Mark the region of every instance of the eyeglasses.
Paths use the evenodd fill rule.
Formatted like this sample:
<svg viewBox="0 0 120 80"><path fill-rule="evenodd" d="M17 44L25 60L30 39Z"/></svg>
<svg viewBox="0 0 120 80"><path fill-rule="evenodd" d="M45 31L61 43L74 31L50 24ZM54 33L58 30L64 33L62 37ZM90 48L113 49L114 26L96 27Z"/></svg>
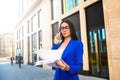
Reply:
<svg viewBox="0 0 120 80"><path fill-rule="evenodd" d="M68 26L64 26L66 27L61 27L61 30L65 30L63 29L67 30L71 28Z"/></svg>

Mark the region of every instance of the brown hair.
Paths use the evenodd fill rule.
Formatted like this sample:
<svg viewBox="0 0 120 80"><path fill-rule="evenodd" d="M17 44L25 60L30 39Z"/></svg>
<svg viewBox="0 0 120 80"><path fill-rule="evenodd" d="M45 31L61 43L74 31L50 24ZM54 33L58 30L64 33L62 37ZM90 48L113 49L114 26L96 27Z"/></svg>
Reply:
<svg viewBox="0 0 120 80"><path fill-rule="evenodd" d="M61 31L61 26L63 22L67 23L69 25L70 29L71 38L74 40L78 40L75 30L74 25L70 20L63 20L60 25L60 29ZM64 37L62 35L62 39L64 42Z"/></svg>

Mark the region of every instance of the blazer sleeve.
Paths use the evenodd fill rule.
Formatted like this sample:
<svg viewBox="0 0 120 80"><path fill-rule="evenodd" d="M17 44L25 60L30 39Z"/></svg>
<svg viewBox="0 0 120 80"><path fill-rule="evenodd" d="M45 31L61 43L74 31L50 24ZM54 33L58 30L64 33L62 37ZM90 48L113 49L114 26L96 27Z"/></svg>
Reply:
<svg viewBox="0 0 120 80"><path fill-rule="evenodd" d="M74 61L74 65L70 65L69 75L70 74L76 74L80 73L83 69L83 46L82 42L77 42L76 45L75 54L74 59L75 57Z"/></svg>
<svg viewBox="0 0 120 80"><path fill-rule="evenodd" d="M61 43L57 44L53 44L51 49L58 49L60 47Z"/></svg>

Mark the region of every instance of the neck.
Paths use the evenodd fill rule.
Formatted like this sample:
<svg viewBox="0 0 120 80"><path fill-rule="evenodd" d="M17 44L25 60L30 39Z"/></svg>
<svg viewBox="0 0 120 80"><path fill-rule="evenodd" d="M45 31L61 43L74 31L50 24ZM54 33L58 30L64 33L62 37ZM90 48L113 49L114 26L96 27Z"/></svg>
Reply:
<svg viewBox="0 0 120 80"><path fill-rule="evenodd" d="M68 43L71 39L71 37L67 37L64 39L65 40L63 41Z"/></svg>

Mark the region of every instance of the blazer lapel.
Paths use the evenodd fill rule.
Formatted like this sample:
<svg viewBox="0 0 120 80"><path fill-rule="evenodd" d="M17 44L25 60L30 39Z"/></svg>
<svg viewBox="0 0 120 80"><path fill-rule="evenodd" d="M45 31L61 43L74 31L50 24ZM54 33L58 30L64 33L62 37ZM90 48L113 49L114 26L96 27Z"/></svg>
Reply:
<svg viewBox="0 0 120 80"><path fill-rule="evenodd" d="M72 48L72 40L70 40L67 46L63 52L62 57L63 60L67 55L67 54L71 52L70 51Z"/></svg>

